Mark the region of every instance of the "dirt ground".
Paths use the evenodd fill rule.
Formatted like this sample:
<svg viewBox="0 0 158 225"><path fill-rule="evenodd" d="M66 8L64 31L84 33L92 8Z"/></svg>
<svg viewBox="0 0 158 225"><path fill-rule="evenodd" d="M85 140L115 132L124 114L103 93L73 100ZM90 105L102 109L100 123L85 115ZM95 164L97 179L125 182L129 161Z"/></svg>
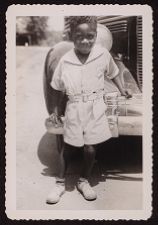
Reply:
<svg viewBox="0 0 158 225"><path fill-rule="evenodd" d="M82 163L82 155L78 152L74 156L71 164L68 170L67 175L66 192L59 203L54 205L48 205L45 201L48 194L53 187L56 175L59 169L58 164L58 153L56 147L56 140L55 136L47 133L44 124L44 119L48 116L45 105L43 90L43 70L45 57L49 48L33 47L17 47L17 78L17 121L16 125L17 137L16 143L17 153L16 158L17 178L17 209L24 210L85 210L101 210L105 209L110 210L132 210L142 209L142 187L141 142L140 138L128 137L121 137L116 140L111 140L105 145L100 147L98 151L98 160L95 165L91 179L91 182L98 195L97 200L90 202L84 200L81 194L76 189L75 184L79 176L80 166Z"/></svg>

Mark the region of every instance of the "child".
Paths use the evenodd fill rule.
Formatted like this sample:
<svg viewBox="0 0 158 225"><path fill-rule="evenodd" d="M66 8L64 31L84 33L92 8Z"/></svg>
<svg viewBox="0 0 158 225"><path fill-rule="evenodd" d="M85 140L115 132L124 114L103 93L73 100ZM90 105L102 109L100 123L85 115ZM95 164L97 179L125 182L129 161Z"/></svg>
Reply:
<svg viewBox="0 0 158 225"><path fill-rule="evenodd" d="M65 148L69 145L77 147L81 147L84 146L84 163L81 176L77 184L77 188L86 200L93 200L97 198L97 195L88 182L89 177L94 164L96 151L95 150L94 145L105 141L111 138L111 134L108 123L107 118L105 114L106 106L103 99L104 87L104 76L113 81L116 85L122 95L127 96L128 93L124 90L118 76L117 77L119 71L110 54L107 50L98 45L95 45L97 34L97 18L94 16L72 16L70 19L70 36L74 44L74 48L64 55L61 59L54 73L51 84L55 90L65 92L69 99L66 107L64 127L64 145L60 155L61 168L59 176L56 181L56 185L47 198L46 202L52 204L58 202L65 191L65 180L66 160L67 160ZM54 123L57 123L59 117L54 112Z"/></svg>

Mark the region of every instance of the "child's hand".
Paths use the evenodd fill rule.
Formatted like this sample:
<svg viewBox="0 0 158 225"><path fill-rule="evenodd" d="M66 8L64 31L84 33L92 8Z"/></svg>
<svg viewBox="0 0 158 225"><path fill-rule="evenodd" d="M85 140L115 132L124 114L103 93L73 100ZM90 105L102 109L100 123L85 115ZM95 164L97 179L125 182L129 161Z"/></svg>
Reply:
<svg viewBox="0 0 158 225"><path fill-rule="evenodd" d="M62 121L61 117L55 113L52 113L49 118L49 119L53 124L56 128L57 127L61 126L63 122Z"/></svg>
<svg viewBox="0 0 158 225"><path fill-rule="evenodd" d="M125 96L127 99L132 98L132 94L127 90L125 90L126 96Z"/></svg>
<svg viewBox="0 0 158 225"><path fill-rule="evenodd" d="M48 133L52 133L57 135L58 133L59 135L63 134L63 122L61 117L55 113L52 113L45 121L45 125Z"/></svg>
<svg viewBox="0 0 158 225"><path fill-rule="evenodd" d="M128 90L124 90L121 94L122 96L126 96L124 97L128 99L133 97L132 96L132 95Z"/></svg>

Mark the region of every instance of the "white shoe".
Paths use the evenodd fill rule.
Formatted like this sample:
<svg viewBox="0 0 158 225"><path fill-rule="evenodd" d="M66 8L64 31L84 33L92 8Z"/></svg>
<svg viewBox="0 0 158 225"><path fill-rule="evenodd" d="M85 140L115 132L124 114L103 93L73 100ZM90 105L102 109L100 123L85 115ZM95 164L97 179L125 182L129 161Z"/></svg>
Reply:
<svg viewBox="0 0 158 225"><path fill-rule="evenodd" d="M92 188L89 183L88 180L87 180L83 178L82 178L78 181L77 186L77 188L81 193L85 199L91 201L96 199L97 197L96 193Z"/></svg>
<svg viewBox="0 0 158 225"><path fill-rule="evenodd" d="M64 194L65 190L65 185L57 184L56 185L50 193L47 198L46 201L48 204L53 204L58 203L62 195Z"/></svg>

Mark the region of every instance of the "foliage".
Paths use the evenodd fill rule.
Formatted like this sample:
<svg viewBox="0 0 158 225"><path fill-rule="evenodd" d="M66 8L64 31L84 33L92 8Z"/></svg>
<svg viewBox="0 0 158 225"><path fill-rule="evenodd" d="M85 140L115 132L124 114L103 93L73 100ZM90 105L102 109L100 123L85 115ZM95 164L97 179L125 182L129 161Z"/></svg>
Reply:
<svg viewBox="0 0 158 225"><path fill-rule="evenodd" d="M27 43L30 45L37 45L52 46L62 40L62 32L60 31L53 31L55 30L50 31L48 28L48 21L49 17L44 16L44 17L34 16L30 16L24 17L26 16L22 17L17 17L16 22L16 31L17 41L17 45L23 45Z"/></svg>
<svg viewBox="0 0 158 225"><path fill-rule="evenodd" d="M23 16L25 17L19 16L16 18L16 33L19 34L23 34L27 32L27 26L30 22L30 17L27 17Z"/></svg>
<svg viewBox="0 0 158 225"><path fill-rule="evenodd" d="M29 18L31 19L30 20L28 24L27 25L27 31L31 33L32 39L32 44L38 44L41 40L46 38L46 34L45 36L47 29L47 23L48 17L41 17L37 16L33 16Z"/></svg>
<svg viewBox="0 0 158 225"><path fill-rule="evenodd" d="M46 39L42 40L40 43L40 45L47 46L52 46L61 41L62 41L62 31L57 31L51 30L53 31L48 31L45 33L46 37Z"/></svg>

